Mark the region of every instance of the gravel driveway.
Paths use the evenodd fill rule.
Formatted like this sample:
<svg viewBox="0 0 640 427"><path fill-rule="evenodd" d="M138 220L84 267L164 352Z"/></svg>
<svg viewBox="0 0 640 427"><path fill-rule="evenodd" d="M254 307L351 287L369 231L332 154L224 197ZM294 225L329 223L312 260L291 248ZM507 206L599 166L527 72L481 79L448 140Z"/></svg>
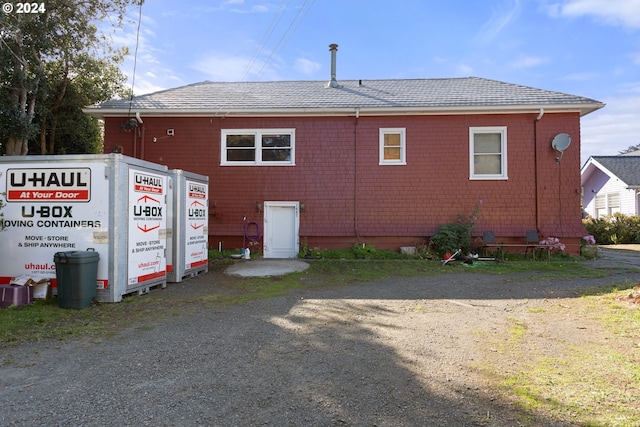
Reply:
<svg viewBox="0 0 640 427"><path fill-rule="evenodd" d="M321 290L299 290L287 296L265 299L228 307L203 306L148 327L132 328L98 342L75 340L30 343L2 349L2 375L0 379L0 425L39 426L414 426L514 426L520 414L492 390L478 368L487 354L487 341L503 327L508 316L527 316L528 308L559 298L571 297L582 288L640 278L639 254L608 251L592 265L616 267L606 279L579 279L537 280L520 275L452 274L425 277L391 278L365 284ZM155 292L171 292L171 287L209 285L225 278L212 273ZM531 425L562 425L539 417Z"/></svg>

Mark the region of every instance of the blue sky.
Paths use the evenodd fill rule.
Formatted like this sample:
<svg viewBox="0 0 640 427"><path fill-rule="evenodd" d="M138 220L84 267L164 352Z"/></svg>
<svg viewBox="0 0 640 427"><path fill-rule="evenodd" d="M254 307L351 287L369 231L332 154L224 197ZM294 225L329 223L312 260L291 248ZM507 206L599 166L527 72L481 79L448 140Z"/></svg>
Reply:
<svg viewBox="0 0 640 427"><path fill-rule="evenodd" d="M137 95L204 81L328 80L330 76L329 44L338 43L337 79L437 78L475 76L589 97L607 104L605 108L582 118L582 163L591 155L614 155L632 145L640 144L640 0L153 0L147 0L142 8L134 90ZM128 46L131 53L121 68L132 84L137 22L114 35L114 44ZM130 17L137 21L139 10L132 7Z"/></svg>

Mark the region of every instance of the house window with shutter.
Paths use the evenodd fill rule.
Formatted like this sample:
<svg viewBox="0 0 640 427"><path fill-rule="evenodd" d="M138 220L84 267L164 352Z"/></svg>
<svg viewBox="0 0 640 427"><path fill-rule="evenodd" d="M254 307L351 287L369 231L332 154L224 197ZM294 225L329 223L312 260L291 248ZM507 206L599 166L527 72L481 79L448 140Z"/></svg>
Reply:
<svg viewBox="0 0 640 427"><path fill-rule="evenodd" d="M507 127L470 127L469 132L470 174L470 179L475 180L507 180Z"/></svg>
<svg viewBox="0 0 640 427"><path fill-rule="evenodd" d="M265 165L269 166L288 165L295 165L295 129L289 129L244 129L242 130L222 130L221 141L221 165L233 165L237 166L248 165Z"/></svg>
<svg viewBox="0 0 640 427"><path fill-rule="evenodd" d="M406 132L405 128L381 128L379 132L379 142L380 146L379 151L379 165L406 165Z"/></svg>

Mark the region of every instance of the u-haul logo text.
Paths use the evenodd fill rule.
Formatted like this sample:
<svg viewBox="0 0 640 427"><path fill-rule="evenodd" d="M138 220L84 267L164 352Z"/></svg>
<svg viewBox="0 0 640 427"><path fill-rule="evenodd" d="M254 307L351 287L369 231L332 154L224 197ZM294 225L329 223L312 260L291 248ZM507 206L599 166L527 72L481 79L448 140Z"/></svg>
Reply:
<svg viewBox="0 0 640 427"><path fill-rule="evenodd" d="M145 174L136 172L134 175L134 187L135 191L139 192L155 194L163 194L163 178L158 176Z"/></svg>
<svg viewBox="0 0 640 427"><path fill-rule="evenodd" d="M190 183L188 184L189 196L190 198L205 199L206 197L207 191L207 187L204 185L194 183Z"/></svg>
<svg viewBox="0 0 640 427"><path fill-rule="evenodd" d="M88 202L91 197L91 168L30 168L28 169L8 169L6 177L7 183L7 202L13 202Z"/></svg>

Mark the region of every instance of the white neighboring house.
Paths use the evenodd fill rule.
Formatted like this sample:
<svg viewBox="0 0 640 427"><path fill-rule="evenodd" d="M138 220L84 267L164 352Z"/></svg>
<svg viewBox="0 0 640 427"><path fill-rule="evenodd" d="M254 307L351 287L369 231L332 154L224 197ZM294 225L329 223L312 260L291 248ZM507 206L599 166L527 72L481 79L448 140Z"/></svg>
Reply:
<svg viewBox="0 0 640 427"><path fill-rule="evenodd" d="M628 215L640 215L640 150L627 154L615 156L596 156L590 157L581 170L582 202L584 211L594 218L598 218L619 212Z"/></svg>

